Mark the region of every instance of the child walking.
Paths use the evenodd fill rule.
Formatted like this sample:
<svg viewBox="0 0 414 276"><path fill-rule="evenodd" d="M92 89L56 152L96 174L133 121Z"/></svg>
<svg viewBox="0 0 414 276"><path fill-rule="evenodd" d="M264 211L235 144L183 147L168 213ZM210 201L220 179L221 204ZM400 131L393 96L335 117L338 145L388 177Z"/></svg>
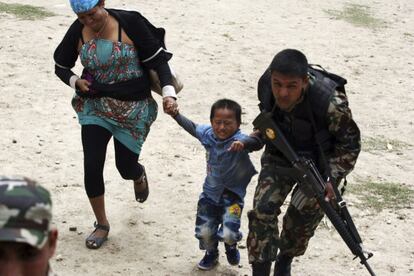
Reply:
<svg viewBox="0 0 414 276"><path fill-rule="evenodd" d="M242 239L242 234L239 230L241 214L244 204L244 197L246 193L246 188L253 175L257 173L249 157L248 152L261 149L264 144L257 138L242 134L239 128L241 123L241 108L239 104L229 99L220 99L212 105L210 115L210 125L196 124L177 111L172 111L168 113L188 132L199 140L207 152L207 174L203 186L203 190L199 198L197 212L195 231L195 236L199 241L200 249L205 250L205 255L198 264L198 268L202 270L210 270L217 264L219 256L218 245L219 241L223 241L228 262L232 265L238 265L240 261L240 254L237 248L237 243Z"/></svg>

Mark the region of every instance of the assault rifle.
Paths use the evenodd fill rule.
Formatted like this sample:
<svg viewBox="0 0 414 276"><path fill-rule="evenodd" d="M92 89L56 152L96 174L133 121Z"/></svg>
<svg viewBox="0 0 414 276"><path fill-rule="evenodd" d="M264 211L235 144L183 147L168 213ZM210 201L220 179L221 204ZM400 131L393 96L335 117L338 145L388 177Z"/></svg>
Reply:
<svg viewBox="0 0 414 276"><path fill-rule="evenodd" d="M355 258L359 258L361 263L367 268L371 276L375 276L375 274L369 265L367 261L373 254L364 250L362 246L362 241L354 224L346 205L336 185L332 185L334 189L336 200L329 202L325 201L325 189L326 183L316 168L312 160L301 157L299 157L291 147L276 123L273 121L271 113L261 113L253 122L254 127L260 131L285 157L290 162L291 167L283 168L285 172L297 181L301 192L307 197L316 198L321 208L332 223L337 231L348 247L355 256Z"/></svg>

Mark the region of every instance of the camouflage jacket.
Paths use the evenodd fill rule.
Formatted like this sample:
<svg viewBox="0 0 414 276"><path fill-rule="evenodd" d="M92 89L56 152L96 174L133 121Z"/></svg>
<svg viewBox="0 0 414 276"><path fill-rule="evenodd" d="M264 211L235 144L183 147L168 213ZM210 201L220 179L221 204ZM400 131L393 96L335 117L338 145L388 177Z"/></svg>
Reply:
<svg viewBox="0 0 414 276"><path fill-rule="evenodd" d="M313 159L322 175L331 177L335 180L345 177L354 167L358 156L361 149L359 128L353 119L351 111L348 105L347 95L343 92L337 91L317 91L308 89L304 95L292 110L288 112L282 111L276 107L273 111L273 118L279 126L290 144L297 154ZM283 163L283 157L281 152L274 147L271 143L267 143L265 153L281 157ZM324 153L324 157L321 157L321 148Z"/></svg>
<svg viewBox="0 0 414 276"><path fill-rule="evenodd" d="M336 90L329 104L327 112L328 130L334 137L333 151L328 160L331 176L334 178L341 178L347 175L354 167L359 154L361 150L361 140L359 128L354 120L353 120L351 111L348 105L348 100L345 93L337 91Z"/></svg>

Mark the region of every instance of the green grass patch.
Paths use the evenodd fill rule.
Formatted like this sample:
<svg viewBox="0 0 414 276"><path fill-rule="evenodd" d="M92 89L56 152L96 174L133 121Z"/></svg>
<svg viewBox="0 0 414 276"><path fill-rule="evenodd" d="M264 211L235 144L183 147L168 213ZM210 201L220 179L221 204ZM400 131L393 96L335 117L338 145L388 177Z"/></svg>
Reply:
<svg viewBox="0 0 414 276"><path fill-rule="evenodd" d="M366 152L384 151L395 152L401 151L401 150L409 148L411 145L401 141L393 139L388 139L382 136L377 136L375 137L364 137L362 140L362 150Z"/></svg>
<svg viewBox="0 0 414 276"><path fill-rule="evenodd" d="M373 209L378 212L384 209L393 209L395 210L407 208L411 208L414 197L414 190L411 189L399 183L387 182L375 182L370 180L359 183L356 183L347 187L348 191L356 196L359 201L354 204L359 208L364 209L368 208Z"/></svg>
<svg viewBox="0 0 414 276"><path fill-rule="evenodd" d="M33 6L29 5L17 4L11 4L0 2L0 13L4 13L11 14L17 17L18 18L26 20L31 20L42 19L48 17L54 16L55 14L51 12L48 11L42 7Z"/></svg>
<svg viewBox="0 0 414 276"><path fill-rule="evenodd" d="M352 24L359 27L364 27L374 29L386 26L384 21L373 16L370 7L362 5L354 4L345 4L342 10L324 10L324 12L338 20L343 20Z"/></svg>
<svg viewBox="0 0 414 276"><path fill-rule="evenodd" d="M231 35L227 33L221 35L226 38L230 41L234 41L233 37L231 37Z"/></svg>

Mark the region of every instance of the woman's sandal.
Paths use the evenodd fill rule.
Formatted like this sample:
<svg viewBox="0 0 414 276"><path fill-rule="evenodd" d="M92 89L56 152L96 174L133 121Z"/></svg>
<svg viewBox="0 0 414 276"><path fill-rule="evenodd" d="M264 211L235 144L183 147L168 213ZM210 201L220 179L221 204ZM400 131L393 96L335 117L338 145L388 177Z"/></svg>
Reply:
<svg viewBox="0 0 414 276"><path fill-rule="evenodd" d="M110 226L98 224L95 221L94 224L95 230L86 238L85 243L86 247L90 249L96 249L100 248L103 244L108 238L109 230L110 230ZM106 236L102 237L96 237L92 235L98 230L102 230L107 232Z"/></svg>
<svg viewBox="0 0 414 276"><path fill-rule="evenodd" d="M145 202L149 194L149 189L148 182L144 166L141 167L143 167L143 171L142 175L139 179L135 180L134 181L134 187L135 197L136 201L137 201L141 203ZM145 189L142 190L142 186L145 185Z"/></svg>

